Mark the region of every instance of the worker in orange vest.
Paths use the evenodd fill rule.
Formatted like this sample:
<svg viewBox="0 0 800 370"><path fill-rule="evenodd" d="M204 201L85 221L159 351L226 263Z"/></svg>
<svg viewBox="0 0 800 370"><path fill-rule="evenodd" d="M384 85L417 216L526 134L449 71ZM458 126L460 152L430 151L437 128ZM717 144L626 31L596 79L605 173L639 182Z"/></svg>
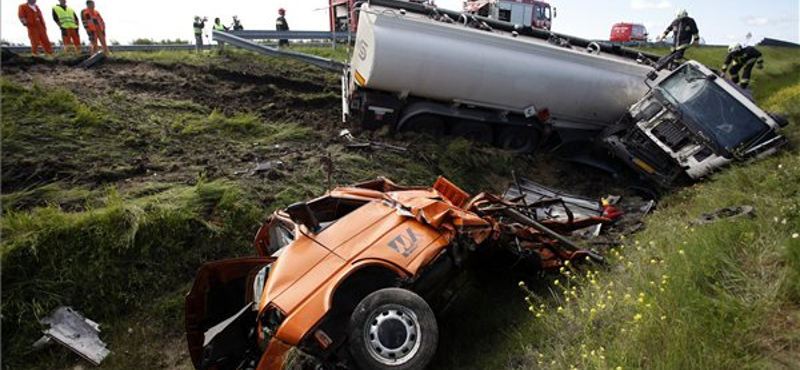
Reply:
<svg viewBox="0 0 800 370"><path fill-rule="evenodd" d="M52 55L53 51L47 33L46 27L42 13L38 6L36 4L36 0L27 0L27 2L19 5L18 16L22 24L28 28L28 34L31 44L31 51L33 55L39 55L38 49L40 45L48 55Z"/></svg>
<svg viewBox="0 0 800 370"><path fill-rule="evenodd" d="M93 0L86 1L87 8L81 11L81 16L84 27L91 41L91 53L93 54L97 52L98 40L102 46L104 54L108 54L108 49L106 44L105 25L102 17L99 12L95 9L95 5Z"/></svg>
<svg viewBox="0 0 800 370"><path fill-rule="evenodd" d="M76 54L81 54L81 45L78 30L80 23L74 10L66 5L66 0L59 0L59 4L54 6L52 12L52 17L61 30L64 47L63 52L68 52L70 48L70 45L72 45Z"/></svg>

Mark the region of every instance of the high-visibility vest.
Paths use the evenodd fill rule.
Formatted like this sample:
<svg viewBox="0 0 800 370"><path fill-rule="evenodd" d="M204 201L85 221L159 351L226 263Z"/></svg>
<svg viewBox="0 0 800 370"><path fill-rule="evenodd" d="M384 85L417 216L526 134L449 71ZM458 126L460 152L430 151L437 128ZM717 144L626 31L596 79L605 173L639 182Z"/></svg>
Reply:
<svg viewBox="0 0 800 370"><path fill-rule="evenodd" d="M225 29L223 25L221 24L214 24L213 29L219 31L225 31Z"/></svg>
<svg viewBox="0 0 800 370"><path fill-rule="evenodd" d="M75 13L73 9L68 7L65 9L57 5L52 8L56 13L59 23L58 21L60 27L66 29L77 29L78 25L75 20Z"/></svg>
<svg viewBox="0 0 800 370"><path fill-rule="evenodd" d="M202 35L202 32L203 28L201 27L195 26L194 29L194 34L197 35Z"/></svg>

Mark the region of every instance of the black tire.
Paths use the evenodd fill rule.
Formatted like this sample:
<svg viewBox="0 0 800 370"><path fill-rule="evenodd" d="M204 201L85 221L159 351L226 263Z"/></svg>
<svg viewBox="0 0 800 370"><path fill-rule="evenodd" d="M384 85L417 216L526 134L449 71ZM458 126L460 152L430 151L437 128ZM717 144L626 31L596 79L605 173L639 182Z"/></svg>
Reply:
<svg viewBox="0 0 800 370"><path fill-rule="evenodd" d="M450 131L450 135L463 137L474 142L480 142L489 144L493 144L493 132L492 127L488 124L472 121L462 121L454 123Z"/></svg>
<svg viewBox="0 0 800 370"><path fill-rule="evenodd" d="M351 316L349 330L349 350L354 362L360 370L400 370L423 369L427 366L434 356L438 342L438 328L434 313L426 302L418 295L408 290L397 288L386 288L373 292L360 302Z"/></svg>
<svg viewBox="0 0 800 370"><path fill-rule="evenodd" d="M403 132L415 132L428 135L434 138L440 138L444 135L446 126L444 121L441 117L431 114L421 114L412 117L407 120L399 130Z"/></svg>
<svg viewBox="0 0 800 370"><path fill-rule="evenodd" d="M530 127L514 126L508 126L502 128L498 136L497 145L502 148L515 153L528 153L534 151L538 145L541 138L540 132L534 128Z"/></svg>

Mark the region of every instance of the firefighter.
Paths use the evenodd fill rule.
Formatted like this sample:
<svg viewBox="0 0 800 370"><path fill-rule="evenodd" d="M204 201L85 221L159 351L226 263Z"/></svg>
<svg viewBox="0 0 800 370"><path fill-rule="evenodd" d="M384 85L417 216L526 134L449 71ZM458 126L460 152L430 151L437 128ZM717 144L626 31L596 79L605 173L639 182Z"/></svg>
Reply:
<svg viewBox="0 0 800 370"><path fill-rule="evenodd" d="M279 16L276 21L276 31L289 31L289 27L287 22L285 18L285 9L281 8L278 11ZM280 39L278 43L279 46L285 46L289 44L287 39Z"/></svg>
<svg viewBox="0 0 800 370"><path fill-rule="evenodd" d="M239 31L244 29L239 19L238 20L238 16L233 16L233 23L231 27L234 31Z"/></svg>
<svg viewBox="0 0 800 370"><path fill-rule="evenodd" d="M205 17L201 18L200 16L195 16L194 19L193 27L196 45L195 50L199 52L203 45L203 32L207 18Z"/></svg>
<svg viewBox="0 0 800 370"><path fill-rule="evenodd" d="M214 22L213 29L213 30L220 31L228 31L229 29L225 26L221 24L221 20L217 17ZM220 41L217 41L219 48L220 53L224 48L224 42Z"/></svg>
<svg viewBox="0 0 800 370"><path fill-rule="evenodd" d="M83 25L91 41L91 53L94 54L98 51L98 41L102 47L104 54L109 54L106 42L105 25L102 17L99 12L95 9L95 4L93 0L87 0L86 3L87 8L81 11L81 16L83 23Z"/></svg>
<svg viewBox="0 0 800 370"><path fill-rule="evenodd" d="M45 53L49 55L53 55L53 53L50 41L47 35L46 27L42 13L40 9L36 4L36 0L27 0L27 2L20 5L18 9L18 17L21 22L28 30L28 34L31 44L31 51L33 55L39 55L39 46L41 46Z"/></svg>
<svg viewBox="0 0 800 370"><path fill-rule="evenodd" d="M692 45L696 46L700 43L699 30L694 19L688 16L688 12L684 9L679 9L676 15L676 18L660 36L656 41L662 41L672 32L674 37L672 52L675 56L674 62L679 64L683 62L683 57L686 50Z"/></svg>
<svg viewBox="0 0 800 370"><path fill-rule="evenodd" d="M71 45L73 46L76 54L80 54L81 50L80 39L78 31L78 28L80 24L76 12L71 8L66 6L66 0L59 0L59 4L52 7L52 17L61 30L65 53L69 51Z"/></svg>
<svg viewBox="0 0 800 370"><path fill-rule="evenodd" d="M746 89L749 84L752 70L755 65L758 69L763 69L763 61L762 53L752 46L748 46L744 47L740 44L736 43L727 48L729 52L722 67L722 77L730 67L729 71L732 82L738 84L741 88ZM739 71L743 69L741 80L739 79Z"/></svg>

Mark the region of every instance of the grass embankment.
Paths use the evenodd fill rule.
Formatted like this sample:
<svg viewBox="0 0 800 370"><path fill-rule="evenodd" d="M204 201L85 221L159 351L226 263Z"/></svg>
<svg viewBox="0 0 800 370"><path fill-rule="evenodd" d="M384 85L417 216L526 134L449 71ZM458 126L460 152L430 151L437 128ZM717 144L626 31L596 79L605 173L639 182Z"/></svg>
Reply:
<svg viewBox="0 0 800 370"><path fill-rule="evenodd" d="M54 87L44 81L22 84L2 78L3 216L1 221L3 368L64 369L82 360L56 344L36 352L29 347L41 335L38 321L60 305L69 305L102 325L102 336L112 353L101 366L106 369L155 368L190 368L183 336L183 298L197 268L207 261L254 253L250 243L260 221L273 209L323 194L327 184L322 158L329 152L334 160L334 183L347 184L384 175L404 184L429 184L442 172L472 190L491 188L497 178L528 161L491 148L476 148L461 139L442 145L421 140L413 153L349 151L338 140L336 123L321 122L317 129L301 123L266 120L257 108L223 113L199 102L149 95L121 87L100 96L77 85ZM167 66L191 65L214 68L247 68L280 75L286 70L305 67L237 51L218 57L187 53L117 54L103 74L132 60ZM254 163L278 159L285 165L267 176L251 173ZM296 96L302 104L305 93ZM174 88L191 90L191 85Z"/></svg>
<svg viewBox="0 0 800 370"><path fill-rule="evenodd" d="M800 160L800 152L793 146L776 157L731 168L691 187L677 190L661 199L658 210L648 218L646 231L621 241L625 244L611 252L608 266L573 266L534 284L545 284L550 293L543 293L539 285L533 293L524 285L526 303L519 299L518 304L529 309L528 317L512 327L504 320L503 344L484 348L484 355L464 368L626 369L800 369ZM760 105L772 111L787 114L792 124L784 133L796 144L800 135L800 53L791 49L764 48L767 63L764 71L756 70L752 87ZM758 215L754 218L734 218L709 224L691 225L691 221L700 215L720 208L738 205L753 205ZM725 50L718 48L692 49L687 56L716 67L724 60ZM514 316L522 310L508 310Z"/></svg>

